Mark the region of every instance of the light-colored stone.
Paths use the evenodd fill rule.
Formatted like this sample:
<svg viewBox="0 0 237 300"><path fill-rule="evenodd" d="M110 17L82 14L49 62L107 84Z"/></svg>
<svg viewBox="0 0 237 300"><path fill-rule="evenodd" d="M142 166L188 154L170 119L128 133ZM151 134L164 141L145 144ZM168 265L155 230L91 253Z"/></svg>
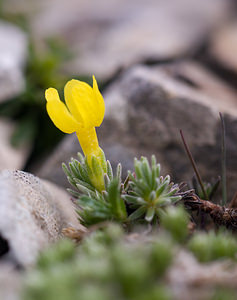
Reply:
<svg viewBox="0 0 237 300"><path fill-rule="evenodd" d="M44 0L40 1L10 0L8 4L15 3L14 10L22 3L30 4L21 7L32 7L31 26L35 36L39 37L58 36L64 38L75 56L74 60L64 68L70 73L68 74L87 75L95 74L100 80L108 79L121 68L124 68L138 62L160 60L175 58L195 51L204 41L214 28L226 19L231 10L231 0L210 0L206 1L186 0L129 0L101 0L98 6L98 0L85 1L81 0Z"/></svg>
<svg viewBox="0 0 237 300"><path fill-rule="evenodd" d="M27 56L27 52L28 44L26 34L21 30L17 27L9 23L3 22L1 20L0 25L0 102L4 101L13 97L17 95L22 92L25 86L23 73L23 69Z"/></svg>
<svg viewBox="0 0 237 300"><path fill-rule="evenodd" d="M8 263L1 262L0 265L0 299L5 300L20 300L20 295L22 287L22 277L20 273L15 268L12 264Z"/></svg>
<svg viewBox="0 0 237 300"><path fill-rule="evenodd" d="M24 166L29 153L30 147L26 144L19 147L14 147L11 143L11 138L14 131L16 129L16 125L11 121L7 119L2 118L1 120L0 118L0 141L1 139L0 148L0 170L7 169L13 170L18 169L22 169Z"/></svg>
<svg viewBox="0 0 237 300"><path fill-rule="evenodd" d="M217 286L222 286L227 288L236 289L237 271L236 265L233 262L225 260L223 261L212 262L207 264L202 264L198 262L192 254L186 251L182 250L176 253L174 262L172 266L168 271L166 278L168 284L170 289L176 300L198 300L211 299L214 291Z"/></svg>
<svg viewBox="0 0 237 300"><path fill-rule="evenodd" d="M185 60L180 62L174 63L169 64L163 68L169 74L175 79L187 85L200 92L203 92L206 96L207 94L211 100L212 98L212 106L216 105L219 111L223 112L232 113L236 114L237 95L236 90L230 86L225 82L216 76L217 75L206 68L206 67L194 61ZM160 69L160 67L157 68Z"/></svg>
<svg viewBox="0 0 237 300"><path fill-rule="evenodd" d="M83 226L79 224L74 207L67 193L49 183L45 183L38 178L28 173L20 171L3 171L0 175L0 231L1 237L7 241L9 246L9 252L3 257L7 260L13 261L22 266L27 267L34 264L39 252L50 243L57 241L61 236L61 230L65 227L73 226L72 227L83 229Z"/></svg>
<svg viewBox="0 0 237 300"><path fill-rule="evenodd" d="M236 55L237 51L237 22L236 20L232 22L227 24L219 29L213 36L210 42L210 48L209 50L210 56L224 67L232 71L237 72L237 59Z"/></svg>
<svg viewBox="0 0 237 300"><path fill-rule="evenodd" d="M131 1L123 1L119 0L109 4L110 1L104 1L104 8L102 5L103 14L97 10L98 15L97 18L91 18L92 36L85 31L76 29L85 40L81 41L80 37L75 41L73 46L77 57L67 68L76 75L79 72L86 75L96 74L99 79L108 79L121 68L125 68L139 62L148 61L160 61L166 59L175 58L196 50L203 41L208 33L220 22L226 17L229 6L229 1L212 1L199 2L191 0L179 0L174 2L165 0ZM89 25L87 20L85 28Z"/></svg>

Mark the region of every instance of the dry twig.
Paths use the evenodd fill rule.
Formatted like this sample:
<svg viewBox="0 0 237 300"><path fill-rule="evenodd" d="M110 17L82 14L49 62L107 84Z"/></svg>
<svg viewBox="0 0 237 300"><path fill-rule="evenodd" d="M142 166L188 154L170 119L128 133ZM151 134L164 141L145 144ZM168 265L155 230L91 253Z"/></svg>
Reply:
<svg viewBox="0 0 237 300"><path fill-rule="evenodd" d="M209 201L200 199L194 192L194 190L189 190L189 191L181 193L182 199L184 203L185 207L189 208L194 211L201 211L206 213L209 214L215 224L221 226L225 226L225 227L233 230L237 230L237 209L235 208L226 208L225 206L221 206L213 203Z"/></svg>

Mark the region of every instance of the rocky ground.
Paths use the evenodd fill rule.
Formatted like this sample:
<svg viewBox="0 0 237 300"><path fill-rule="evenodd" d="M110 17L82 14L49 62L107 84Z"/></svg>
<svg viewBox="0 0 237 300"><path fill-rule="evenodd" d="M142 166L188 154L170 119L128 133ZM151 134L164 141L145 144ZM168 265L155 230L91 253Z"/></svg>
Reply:
<svg viewBox="0 0 237 300"><path fill-rule="evenodd" d="M132 1L118 0L101 0L99 6L97 0L88 1L64 0L37 1L23 0L12 0L3 2L4 14L21 13L27 15L34 42L39 50L44 48L44 40L53 36L64 40L67 46L73 54L71 59L61 66L61 70L66 76L86 78L94 73L100 83L106 106L105 119L101 127L97 130L101 146L114 167L121 161L123 168L123 175L126 176L127 170L133 168L133 158L155 154L162 167L164 174L169 173L175 182L190 181L193 175L193 170L184 151L179 132L182 129L203 178L208 181L221 174L221 133L219 111L223 115L226 127L227 167L228 196L230 201L236 191L237 169L237 15L237 2L229 0L210 0L206 1L186 0L167 1L163 0ZM33 145L28 141L23 146L16 148L11 145L10 138L17 124L5 116L1 116L0 121L1 142L0 147L0 238L0 299L18 299L18 292L21 286L20 282L19 269L33 267L38 254L45 246L61 237L62 228L71 226L83 230L76 217L72 201L63 188L69 187L60 163L69 161L81 149L75 135L65 136L53 150L39 160L29 158ZM25 68L29 54L29 37L21 28L3 19L0 23L0 103L7 103L26 89ZM199 282L212 279L212 274L218 271L220 278L236 282L236 270L226 276L225 266L219 265L207 268L194 261L196 274L189 281ZM182 252L177 259L177 268L170 272L168 280L173 281L179 269L188 278L190 273L187 264L181 262ZM13 280L9 283L5 274L9 274ZM34 174L25 173L13 170L25 170Z"/></svg>

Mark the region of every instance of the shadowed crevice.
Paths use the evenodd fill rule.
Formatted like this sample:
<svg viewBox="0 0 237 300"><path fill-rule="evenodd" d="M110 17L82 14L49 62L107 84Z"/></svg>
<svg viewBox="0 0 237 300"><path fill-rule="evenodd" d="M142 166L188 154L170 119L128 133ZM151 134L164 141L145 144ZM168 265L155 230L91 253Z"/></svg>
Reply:
<svg viewBox="0 0 237 300"><path fill-rule="evenodd" d="M1 232L0 234L0 258L9 252L10 248L8 242L5 238L2 237Z"/></svg>

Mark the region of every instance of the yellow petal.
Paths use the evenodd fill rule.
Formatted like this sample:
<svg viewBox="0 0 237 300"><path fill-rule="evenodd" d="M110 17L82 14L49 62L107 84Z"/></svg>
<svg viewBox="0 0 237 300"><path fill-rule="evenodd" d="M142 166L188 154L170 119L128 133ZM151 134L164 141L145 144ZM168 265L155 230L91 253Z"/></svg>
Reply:
<svg viewBox="0 0 237 300"><path fill-rule="evenodd" d="M66 103L71 113L78 122L81 122L83 127L93 127L93 118L94 120L93 111L93 95L92 88L86 83L76 80L70 80L65 86L64 90L65 98Z"/></svg>
<svg viewBox="0 0 237 300"><path fill-rule="evenodd" d="M52 88L50 88L46 90L45 95L47 102L46 106L48 114L55 125L58 128L62 131L66 133L71 133L76 131L80 128L80 124L75 119L68 110L65 104L61 101L60 100L59 95L56 89Z"/></svg>
<svg viewBox="0 0 237 300"><path fill-rule="evenodd" d="M105 105L104 100L98 88L98 85L94 75L93 76L93 88L94 96L96 100L96 105L97 113L95 123L94 127L95 126L100 126L103 120L105 112Z"/></svg>

